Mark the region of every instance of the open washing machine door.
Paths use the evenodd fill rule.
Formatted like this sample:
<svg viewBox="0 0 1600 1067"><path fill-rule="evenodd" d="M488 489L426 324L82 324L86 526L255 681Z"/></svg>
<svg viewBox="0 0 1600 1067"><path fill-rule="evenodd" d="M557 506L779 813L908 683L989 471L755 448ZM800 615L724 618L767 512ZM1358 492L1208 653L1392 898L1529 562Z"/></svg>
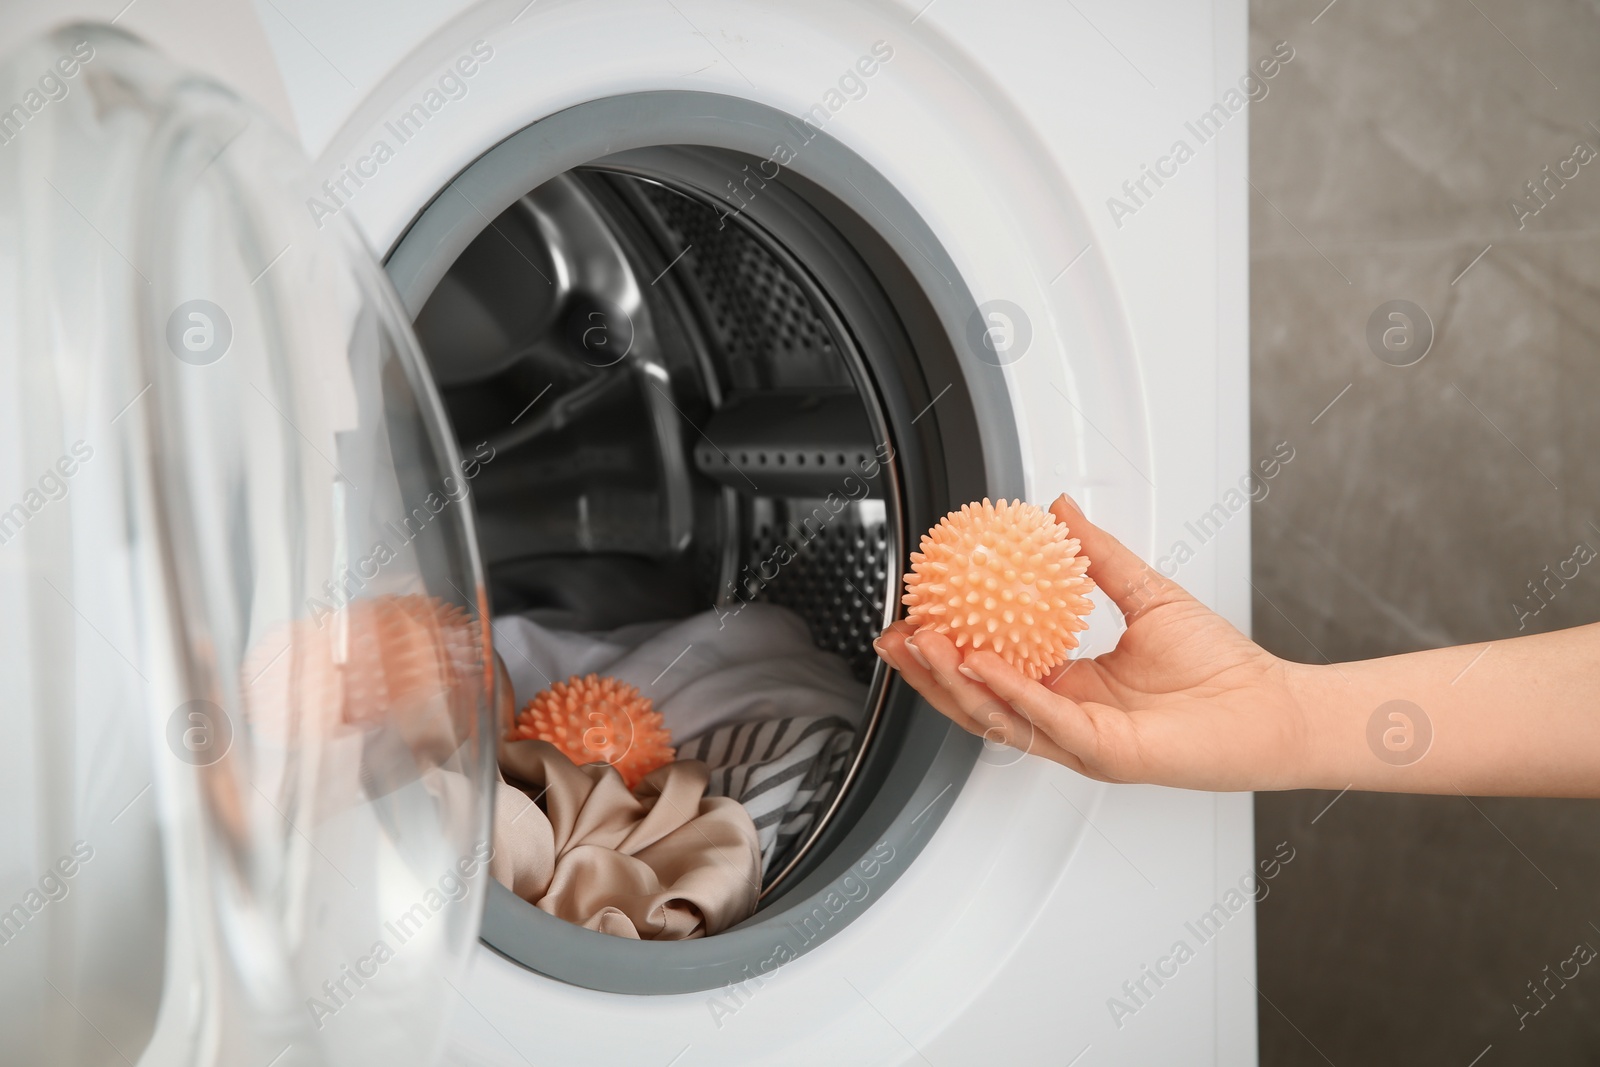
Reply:
<svg viewBox="0 0 1600 1067"><path fill-rule="evenodd" d="M71 27L26 46L0 72L0 306L0 699L7 743L0 747L0 1000L7 1062L214 1064L422 1063L436 1060L459 972L476 942L489 856L493 692L484 591L466 485L477 469L459 458L408 322L381 269L345 221L308 218L300 154L225 90L180 71L138 42L111 29Z"/></svg>

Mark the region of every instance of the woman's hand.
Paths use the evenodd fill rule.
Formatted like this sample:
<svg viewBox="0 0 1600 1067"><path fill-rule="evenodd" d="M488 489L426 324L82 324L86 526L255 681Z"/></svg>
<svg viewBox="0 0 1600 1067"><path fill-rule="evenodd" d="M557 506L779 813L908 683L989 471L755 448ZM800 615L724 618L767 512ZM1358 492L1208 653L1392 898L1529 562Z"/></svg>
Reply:
<svg viewBox="0 0 1600 1067"><path fill-rule="evenodd" d="M1218 790L1274 789L1302 786L1311 746L1304 694L1320 668L1291 663L1272 656L1104 531L1090 524L1065 494L1050 508L1090 558L1089 575L1121 609L1128 626L1113 652L1070 661L1042 683L1030 680L991 651L959 651L947 637L903 621L889 628L873 647L939 711L970 731L1056 761L1096 779Z"/></svg>

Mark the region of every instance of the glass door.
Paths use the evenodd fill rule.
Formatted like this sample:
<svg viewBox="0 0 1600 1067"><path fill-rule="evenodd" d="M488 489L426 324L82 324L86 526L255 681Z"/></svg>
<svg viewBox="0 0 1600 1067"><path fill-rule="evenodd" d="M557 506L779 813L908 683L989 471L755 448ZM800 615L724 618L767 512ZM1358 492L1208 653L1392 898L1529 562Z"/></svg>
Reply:
<svg viewBox="0 0 1600 1067"><path fill-rule="evenodd" d="M106 27L69 27L19 49L0 65L0 723L0 1007L8 1062L297 1065L432 1062L476 936L488 867L494 677L469 495L475 466L458 456L408 323L379 267L346 218L307 210L312 190L299 151L226 90L175 68L152 48Z"/></svg>

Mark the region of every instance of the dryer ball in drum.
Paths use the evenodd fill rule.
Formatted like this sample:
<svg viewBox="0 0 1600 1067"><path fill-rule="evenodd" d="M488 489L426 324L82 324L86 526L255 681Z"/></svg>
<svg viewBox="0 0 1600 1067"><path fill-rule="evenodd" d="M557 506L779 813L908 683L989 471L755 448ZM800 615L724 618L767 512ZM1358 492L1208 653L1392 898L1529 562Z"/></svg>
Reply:
<svg viewBox="0 0 1600 1067"><path fill-rule="evenodd" d="M907 617L920 628L947 635L958 648L991 650L1035 681L1066 660L1093 606L1086 596L1096 587L1085 573L1090 561L1079 553L1080 543L1048 511L1022 501L992 503L987 499L948 514L921 539L920 550L911 554L911 572L905 576Z"/></svg>
<svg viewBox="0 0 1600 1067"><path fill-rule="evenodd" d="M536 695L518 714L506 741L543 740L554 745L576 764L605 763L615 767L630 791L652 771L675 760L669 732L650 701L629 684L593 673L556 682Z"/></svg>

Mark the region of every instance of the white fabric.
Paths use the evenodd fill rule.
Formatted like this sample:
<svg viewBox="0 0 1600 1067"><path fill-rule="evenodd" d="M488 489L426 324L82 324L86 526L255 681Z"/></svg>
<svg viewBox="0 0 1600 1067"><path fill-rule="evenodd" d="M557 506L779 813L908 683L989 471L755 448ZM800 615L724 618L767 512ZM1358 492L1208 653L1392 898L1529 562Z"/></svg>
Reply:
<svg viewBox="0 0 1600 1067"><path fill-rule="evenodd" d="M755 602L733 612L709 611L676 623L637 624L604 634L584 634L549 629L519 615L501 616L494 623L496 645L513 682L518 708L553 682L592 672L612 676L637 687L662 715L676 745L726 723L745 720L799 717L836 717L859 728L867 688L852 677L843 659L814 647L803 619L780 607Z"/></svg>

